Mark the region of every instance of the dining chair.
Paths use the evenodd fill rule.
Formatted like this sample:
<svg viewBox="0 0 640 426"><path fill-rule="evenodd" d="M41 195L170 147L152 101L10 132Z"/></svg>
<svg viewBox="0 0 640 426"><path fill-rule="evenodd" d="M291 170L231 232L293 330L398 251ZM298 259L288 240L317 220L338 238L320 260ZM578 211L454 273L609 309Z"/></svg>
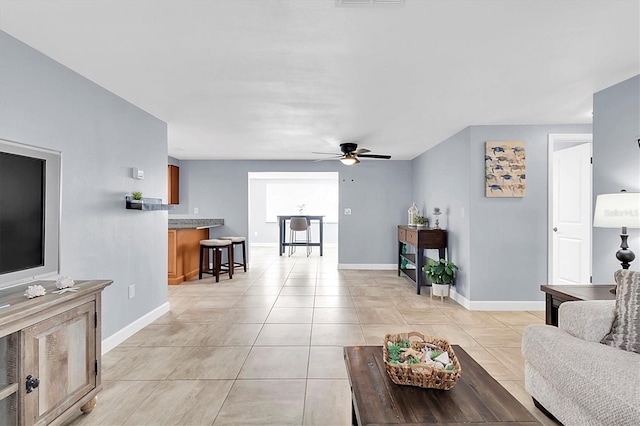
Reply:
<svg viewBox="0 0 640 426"><path fill-rule="evenodd" d="M290 222L290 236L289 257L295 252L296 245L295 244L299 242L305 242L307 249L307 258L311 252L310 239L311 237L309 224L305 216L292 216ZM304 231L306 237L304 241L300 241L296 240L296 232Z"/></svg>

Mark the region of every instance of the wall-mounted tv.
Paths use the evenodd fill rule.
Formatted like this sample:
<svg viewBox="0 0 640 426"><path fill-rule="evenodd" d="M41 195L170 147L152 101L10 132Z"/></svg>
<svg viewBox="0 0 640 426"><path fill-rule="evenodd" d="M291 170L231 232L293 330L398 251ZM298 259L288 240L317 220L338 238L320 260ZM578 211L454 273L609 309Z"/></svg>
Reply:
<svg viewBox="0 0 640 426"><path fill-rule="evenodd" d="M7 141L0 140L0 287L4 287L40 279L57 274L59 270L60 181L61 159L60 153Z"/></svg>

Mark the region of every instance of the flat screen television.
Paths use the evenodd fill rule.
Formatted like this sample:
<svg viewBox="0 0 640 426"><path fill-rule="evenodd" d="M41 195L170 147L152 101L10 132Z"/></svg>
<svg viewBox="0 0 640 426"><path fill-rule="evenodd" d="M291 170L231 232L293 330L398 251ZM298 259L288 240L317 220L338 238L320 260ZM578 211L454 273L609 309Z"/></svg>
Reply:
<svg viewBox="0 0 640 426"><path fill-rule="evenodd" d="M57 274L59 270L60 181L61 159L60 153L7 141L0 140L0 288L45 278Z"/></svg>

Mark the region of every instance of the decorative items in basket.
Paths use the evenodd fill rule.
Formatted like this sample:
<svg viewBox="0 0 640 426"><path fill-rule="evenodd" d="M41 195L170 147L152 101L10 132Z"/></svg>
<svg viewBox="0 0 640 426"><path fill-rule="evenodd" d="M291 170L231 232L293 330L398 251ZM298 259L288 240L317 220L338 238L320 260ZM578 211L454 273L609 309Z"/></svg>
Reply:
<svg viewBox="0 0 640 426"><path fill-rule="evenodd" d="M445 340L430 336L426 336L418 332L387 334L384 339L383 352L384 363L387 373L395 384L447 390L452 389L461 375L461 367L457 358L449 343ZM410 339L417 336L418 340Z"/></svg>

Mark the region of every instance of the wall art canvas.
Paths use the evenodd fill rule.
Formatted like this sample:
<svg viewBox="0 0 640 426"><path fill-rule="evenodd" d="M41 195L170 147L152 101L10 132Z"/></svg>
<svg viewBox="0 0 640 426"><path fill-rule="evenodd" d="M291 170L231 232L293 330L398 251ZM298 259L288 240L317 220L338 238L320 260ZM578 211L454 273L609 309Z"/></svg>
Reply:
<svg viewBox="0 0 640 426"><path fill-rule="evenodd" d="M523 141L503 141L499 142L487 141L485 147L485 193L486 197L501 197L505 198L524 197L526 193L526 174L525 149Z"/></svg>

